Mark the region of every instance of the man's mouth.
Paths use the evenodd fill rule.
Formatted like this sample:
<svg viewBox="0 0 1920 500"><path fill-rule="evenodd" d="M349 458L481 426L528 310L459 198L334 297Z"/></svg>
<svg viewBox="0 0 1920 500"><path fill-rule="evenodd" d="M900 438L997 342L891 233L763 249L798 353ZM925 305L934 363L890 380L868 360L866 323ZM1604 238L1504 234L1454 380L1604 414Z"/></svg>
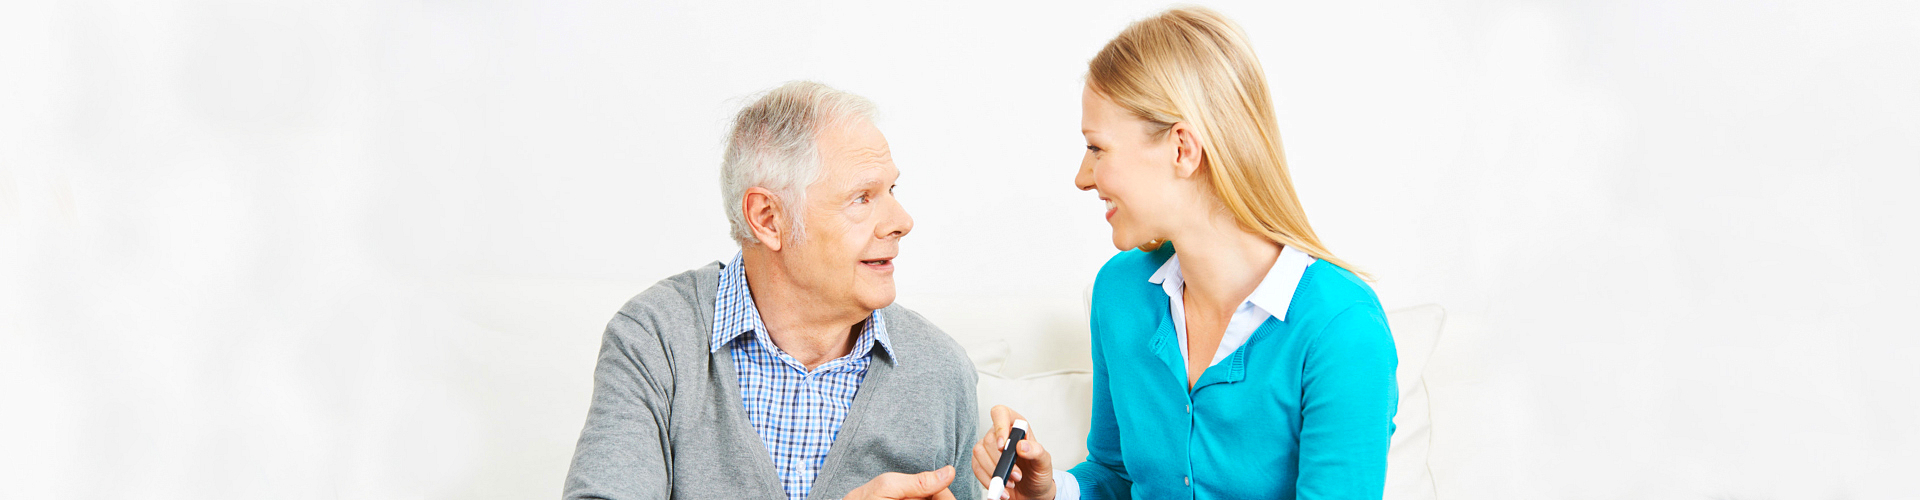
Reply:
<svg viewBox="0 0 1920 500"><path fill-rule="evenodd" d="M875 267L887 267L891 265L893 258L888 258L865 260L859 261L865 265Z"/></svg>

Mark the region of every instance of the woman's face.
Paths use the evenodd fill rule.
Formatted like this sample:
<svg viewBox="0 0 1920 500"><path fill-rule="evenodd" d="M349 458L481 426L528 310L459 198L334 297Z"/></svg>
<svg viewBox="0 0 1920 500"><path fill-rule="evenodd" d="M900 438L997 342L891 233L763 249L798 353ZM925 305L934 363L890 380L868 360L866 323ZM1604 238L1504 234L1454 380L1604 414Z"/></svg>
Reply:
<svg viewBox="0 0 1920 500"><path fill-rule="evenodd" d="M1076 186L1083 190L1094 190L1107 205L1106 218L1112 229L1113 245L1123 251L1138 247L1156 239L1168 239L1172 216L1181 203L1179 185L1183 184L1176 175L1176 141L1167 140L1162 133L1151 137L1152 125L1122 108L1089 87L1083 91L1083 131L1087 144L1087 151L1075 178Z"/></svg>

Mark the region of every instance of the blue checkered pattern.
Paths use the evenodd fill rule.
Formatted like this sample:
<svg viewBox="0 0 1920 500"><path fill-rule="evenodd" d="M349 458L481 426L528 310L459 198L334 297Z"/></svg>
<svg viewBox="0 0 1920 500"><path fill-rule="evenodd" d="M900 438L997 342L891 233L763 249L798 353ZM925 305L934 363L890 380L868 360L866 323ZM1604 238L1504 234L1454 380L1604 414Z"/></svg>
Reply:
<svg viewBox="0 0 1920 500"><path fill-rule="evenodd" d="M789 500L805 500L814 479L822 465L872 359L870 355L876 344L892 353L882 316L876 311L860 326L860 334L850 354L827 362L809 373L803 365L774 345L751 297L740 253L720 273L711 344L713 352L727 346L737 371L744 408L755 430L762 437Z"/></svg>

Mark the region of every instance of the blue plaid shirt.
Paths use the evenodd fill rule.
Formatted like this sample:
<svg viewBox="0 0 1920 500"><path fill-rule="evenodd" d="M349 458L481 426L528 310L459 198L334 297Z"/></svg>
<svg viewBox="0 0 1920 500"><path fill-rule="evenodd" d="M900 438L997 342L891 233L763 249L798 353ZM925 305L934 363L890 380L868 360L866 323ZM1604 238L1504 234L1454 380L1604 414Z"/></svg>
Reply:
<svg viewBox="0 0 1920 500"><path fill-rule="evenodd" d="M744 272L742 254L738 254L720 271L711 344L712 352L728 347L738 375L743 404L750 421L765 444L789 500L805 500L872 359L870 355L876 344L892 354L883 317L876 311L860 325L860 334L850 354L827 362L809 373L802 364L774 345L752 299Z"/></svg>

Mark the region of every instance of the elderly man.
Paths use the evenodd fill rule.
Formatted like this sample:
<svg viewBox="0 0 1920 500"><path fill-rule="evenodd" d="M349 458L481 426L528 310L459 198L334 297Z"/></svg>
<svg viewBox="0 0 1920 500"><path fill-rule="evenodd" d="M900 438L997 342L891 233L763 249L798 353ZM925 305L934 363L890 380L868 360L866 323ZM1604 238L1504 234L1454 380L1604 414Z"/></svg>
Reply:
<svg viewBox="0 0 1920 500"><path fill-rule="evenodd" d="M724 265L718 262L663 280L627 302L607 326L596 370L593 402L567 478L565 498L647 499L978 498L973 481L953 481L955 467L969 463L976 413L972 364L950 337L917 314L894 303L894 258L913 221L891 193L897 174L885 138L871 122L872 105L865 99L812 82L795 82L771 90L737 114L722 168L723 202L740 252Z"/></svg>

